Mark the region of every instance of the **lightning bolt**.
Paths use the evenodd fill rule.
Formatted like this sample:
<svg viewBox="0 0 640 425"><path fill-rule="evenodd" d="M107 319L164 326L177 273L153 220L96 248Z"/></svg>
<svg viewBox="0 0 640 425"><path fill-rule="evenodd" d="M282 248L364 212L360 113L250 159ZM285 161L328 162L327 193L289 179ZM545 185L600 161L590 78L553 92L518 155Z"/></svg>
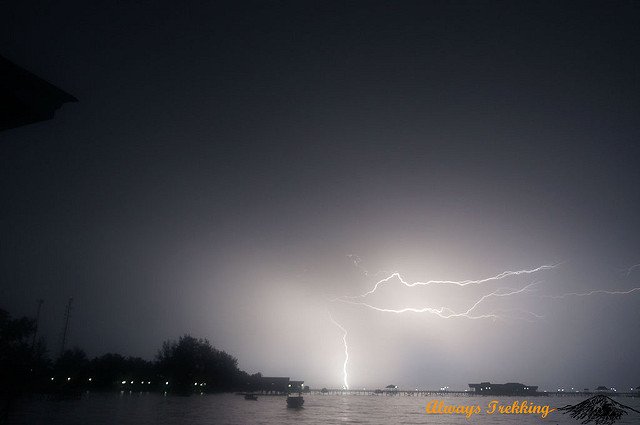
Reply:
<svg viewBox="0 0 640 425"><path fill-rule="evenodd" d="M343 333L343 337L342 338L344 347L345 359L343 365L343 383L344 389L349 389L348 380L348 376L347 367L349 358L348 347L346 337L347 339L347 330L333 318L330 312L328 311L329 317L333 324L340 328Z"/></svg>
<svg viewBox="0 0 640 425"><path fill-rule="evenodd" d="M512 296L530 291L535 282L520 289L505 291L497 290L484 295L477 300L465 311L457 312L450 308L444 306L439 308L429 307L418 308L408 307L400 309L381 308L365 302L361 300L375 292L383 285L394 279L398 280L407 287L411 287L436 284L451 285L462 287L501 280L512 276L527 275L556 268L559 264L542 265L534 268L513 271L507 270L493 276L481 279L456 281L450 280L431 280L424 282L407 282L400 273L396 272L378 281L371 290L356 296L343 296L331 299L332 303L338 301L344 303L363 306L376 311L399 314L412 312L417 313L430 313L444 319L459 318L465 318L474 320L481 319L500 319L504 317L497 311L484 314L475 314L474 310L486 300L492 297L503 297ZM343 341L345 353L345 360L343 366L343 374L344 388L348 389L348 376L347 367L349 358L347 340L347 330L333 318L329 311L329 316L333 324L340 328L343 333ZM363 272L364 276L369 276L368 271L362 267L360 257L356 255L347 255L357 269ZM526 318L540 319L543 317L532 312L523 311Z"/></svg>
<svg viewBox="0 0 640 425"><path fill-rule="evenodd" d="M444 306L438 308L434 307L425 307L419 308L411 307L397 308L399 309L381 307L365 302L365 298L375 293L378 289L392 281L396 280L407 287L435 285L448 285L462 287L487 283L523 275L531 275L536 273L555 269L564 263L557 263L553 264L545 264L531 269L513 270L507 270L492 276L479 279L455 280L436 280L409 282L397 271L376 282L372 289L358 295L342 295L329 301L361 306L378 312L398 314L411 313L419 314L424 313L432 314L443 319L463 318L472 320L487 319L499 320L505 318L504 314L517 311L523 314L522 319L532 321L541 319L545 317L532 312L521 310L495 310L489 313L476 313L476 309L488 299L513 296L533 292L533 287L540 282L535 282L518 289L499 289L484 295L479 298L464 311L456 312L452 308ZM626 290L606 290L598 289L585 292L574 292L557 295L538 295L542 298L562 299L573 296L578 297L597 295L625 295L640 291L640 286ZM329 312L330 319L343 333L343 341L345 349L345 360L343 365L344 387L348 390L347 373L348 355L347 330L332 318ZM353 255L347 256L365 276L371 276L361 265L360 257ZM636 269L640 269L640 264L636 264L626 270L626 276L631 275Z"/></svg>
<svg viewBox="0 0 640 425"><path fill-rule="evenodd" d="M383 279L379 280L372 289L362 294L353 296L341 296L333 300L355 299L364 298L376 292L382 286L395 278L404 285L408 287L422 286L439 284L450 285L454 285L462 287L470 285L474 285L481 284L493 281L497 281L514 276L533 274L542 271L556 269L561 263L556 264L544 265L531 269L527 269L512 271L504 271L494 276L481 279L456 281L450 280L431 280L423 282L407 282L400 273L396 272Z"/></svg>
<svg viewBox="0 0 640 425"><path fill-rule="evenodd" d="M520 289L507 292L502 292L498 290L485 295L480 298L465 311L457 313L448 307L442 307L438 308L430 307L418 308L408 307L400 309L394 309L377 307L362 301L354 301L350 299L342 298L338 298L337 301L350 304L359 305L381 312L400 314L409 312L416 313L428 313L433 314L441 318L446 319L462 317L470 319L498 319L502 317L495 313L477 315L471 314L482 302L491 297L504 297L511 296L531 291L532 287L537 284L535 282ZM539 318L543 317L532 313L528 312L526 313Z"/></svg>
<svg viewBox="0 0 640 425"><path fill-rule="evenodd" d="M627 277L630 276L631 273L633 273L633 271L640 268L640 264L637 264L633 265L627 269L626 270L626 275Z"/></svg>
<svg viewBox="0 0 640 425"><path fill-rule="evenodd" d="M640 287L636 287L629 290L624 291L620 290L609 291L605 290L594 290L586 292L579 293L579 292L566 293L561 295L541 295L541 297L548 298L557 299L561 299L572 296L578 296L580 297L585 296L589 296L598 294L615 295L621 295L630 294L637 291L640 291Z"/></svg>

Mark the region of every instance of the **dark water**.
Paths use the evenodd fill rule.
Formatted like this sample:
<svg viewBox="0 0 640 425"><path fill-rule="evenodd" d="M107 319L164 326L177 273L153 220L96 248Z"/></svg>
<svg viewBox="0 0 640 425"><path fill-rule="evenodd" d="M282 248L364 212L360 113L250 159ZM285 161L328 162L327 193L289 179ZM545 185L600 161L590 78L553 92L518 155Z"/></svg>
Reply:
<svg viewBox="0 0 640 425"><path fill-rule="evenodd" d="M576 420L557 412L551 412L544 420L538 415L487 414L484 410L492 398L486 397L442 397L446 404L461 405L481 405L484 411L468 419L463 415L430 415L425 412L426 403L437 397L330 395L306 395L304 409L286 409L285 397L263 396L257 401L247 401L241 396L229 394L176 397L146 393L122 394L87 394L81 400L59 401L50 401L39 399L26 400L18 404L9 419L9 424L84 424L98 425L115 424L155 424L162 425L185 424L318 424L344 423L367 424L541 424L580 424ZM582 402L585 397L534 397L527 400L538 405L548 404L555 407ZM640 410L640 398L628 398L620 397L617 401ZM633 413L622 419L618 424L640 424L640 415ZM496 398L504 405L511 404L515 398Z"/></svg>

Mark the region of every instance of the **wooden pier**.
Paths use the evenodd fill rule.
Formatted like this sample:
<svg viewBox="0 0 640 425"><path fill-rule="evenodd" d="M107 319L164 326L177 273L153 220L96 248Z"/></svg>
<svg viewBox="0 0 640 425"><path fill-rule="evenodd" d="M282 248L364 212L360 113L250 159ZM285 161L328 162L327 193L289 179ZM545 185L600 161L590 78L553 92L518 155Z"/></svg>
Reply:
<svg viewBox="0 0 640 425"><path fill-rule="evenodd" d="M512 395L492 395L478 394L474 391L432 390L428 390L416 389L412 390L404 389L337 389L310 389L309 392L313 394L326 395L342 395L365 396L404 396L427 397L445 397L449 396L458 397L518 397L524 398L533 397L589 397L599 394L603 394L612 397L640 397L639 391L629 392L586 392L582 391L576 392L565 392L561 391L545 392L538 392L534 394Z"/></svg>
<svg viewBox="0 0 640 425"><path fill-rule="evenodd" d="M454 396L470 396L475 394L475 392L469 391L457 391L423 390L379 389L368 389L363 389L311 389L310 392L314 394L339 395L366 395L370 396L379 395L391 396L395 395L412 396L437 396L435 395L445 396L449 395Z"/></svg>

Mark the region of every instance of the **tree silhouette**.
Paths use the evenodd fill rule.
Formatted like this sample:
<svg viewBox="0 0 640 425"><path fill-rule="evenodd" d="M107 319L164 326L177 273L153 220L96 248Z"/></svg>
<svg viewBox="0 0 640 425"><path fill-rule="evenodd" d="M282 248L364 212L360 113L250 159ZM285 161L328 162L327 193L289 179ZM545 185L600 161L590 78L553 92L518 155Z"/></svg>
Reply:
<svg viewBox="0 0 640 425"><path fill-rule="evenodd" d="M33 320L28 318L12 319L7 311L0 309L0 383L0 420L8 413L10 401L13 397L32 390L32 386L44 373L48 365L44 343L40 340L35 344L31 343L36 328Z"/></svg>
<svg viewBox="0 0 640 425"><path fill-rule="evenodd" d="M142 386L146 389L157 389L159 386L159 381L156 376L155 365L151 362L138 357L125 357L119 354L109 353L90 360L89 369L89 374L92 379L92 388L105 390L106 389L118 388L122 381L129 382L133 381L136 385L141 381L150 382L149 386Z"/></svg>
<svg viewBox="0 0 640 425"><path fill-rule="evenodd" d="M207 339L197 339L187 334L181 337L176 341L171 340L165 341L157 356L158 371L170 384L170 390L180 393L189 393L195 390L218 391L232 390L239 372L237 365L237 359L225 352L214 348Z"/></svg>
<svg viewBox="0 0 640 425"><path fill-rule="evenodd" d="M229 354L212 346L208 339L199 339L187 334L178 339L165 341L156 356L156 361L150 361L137 357L125 357L119 354L109 353L90 360L82 349L76 347L65 351L53 364L48 358L43 340L34 342L35 322L27 317L13 319L6 310L0 309L0 398L0 421L8 409L9 401L16 396L33 392L39 392L62 397L76 396L87 390L119 390L126 389L140 391L165 391L181 394L238 390L250 390L259 388L261 373L251 375L238 369L237 359Z"/></svg>
<svg viewBox="0 0 640 425"><path fill-rule="evenodd" d="M55 363L54 368L54 372L62 377L67 377L78 378L82 377L84 378L87 372L89 361L85 352L81 349L75 346L74 348L66 350Z"/></svg>

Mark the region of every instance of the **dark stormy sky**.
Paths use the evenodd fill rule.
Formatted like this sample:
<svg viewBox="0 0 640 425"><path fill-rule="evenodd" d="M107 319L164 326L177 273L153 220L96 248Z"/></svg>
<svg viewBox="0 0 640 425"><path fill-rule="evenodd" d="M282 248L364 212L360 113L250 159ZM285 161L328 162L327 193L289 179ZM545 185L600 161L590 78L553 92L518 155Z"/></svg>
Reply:
<svg viewBox="0 0 640 425"><path fill-rule="evenodd" d="M593 290L627 290L640 286L640 268L625 270L640 262L640 85L640 2L536 2L462 1L400 2L23 1L0 3L0 53L80 99L58 111L56 119L0 133L0 305L15 315L34 314L37 299L43 298L42 328L53 354L58 350L65 300L75 298L69 344L83 347L91 356L113 351L152 359L163 340L191 332L234 354L245 371L302 378L314 387L342 385L343 334L328 318L327 310L348 330L350 386L461 387L476 380L519 381L549 389L603 385L625 388L640 385L639 292L554 299L541 296ZM450 306L463 311L487 291L513 289L538 281L536 292L489 300L477 312L520 308L545 317L536 320L443 318L427 313L386 314L360 306L328 301L328 297L357 294L372 288L377 270L398 271L410 281L482 279L499 273L560 262L556 269L463 288L444 285L410 288L392 282L366 300L383 308ZM347 255L361 257L359 269Z"/></svg>

